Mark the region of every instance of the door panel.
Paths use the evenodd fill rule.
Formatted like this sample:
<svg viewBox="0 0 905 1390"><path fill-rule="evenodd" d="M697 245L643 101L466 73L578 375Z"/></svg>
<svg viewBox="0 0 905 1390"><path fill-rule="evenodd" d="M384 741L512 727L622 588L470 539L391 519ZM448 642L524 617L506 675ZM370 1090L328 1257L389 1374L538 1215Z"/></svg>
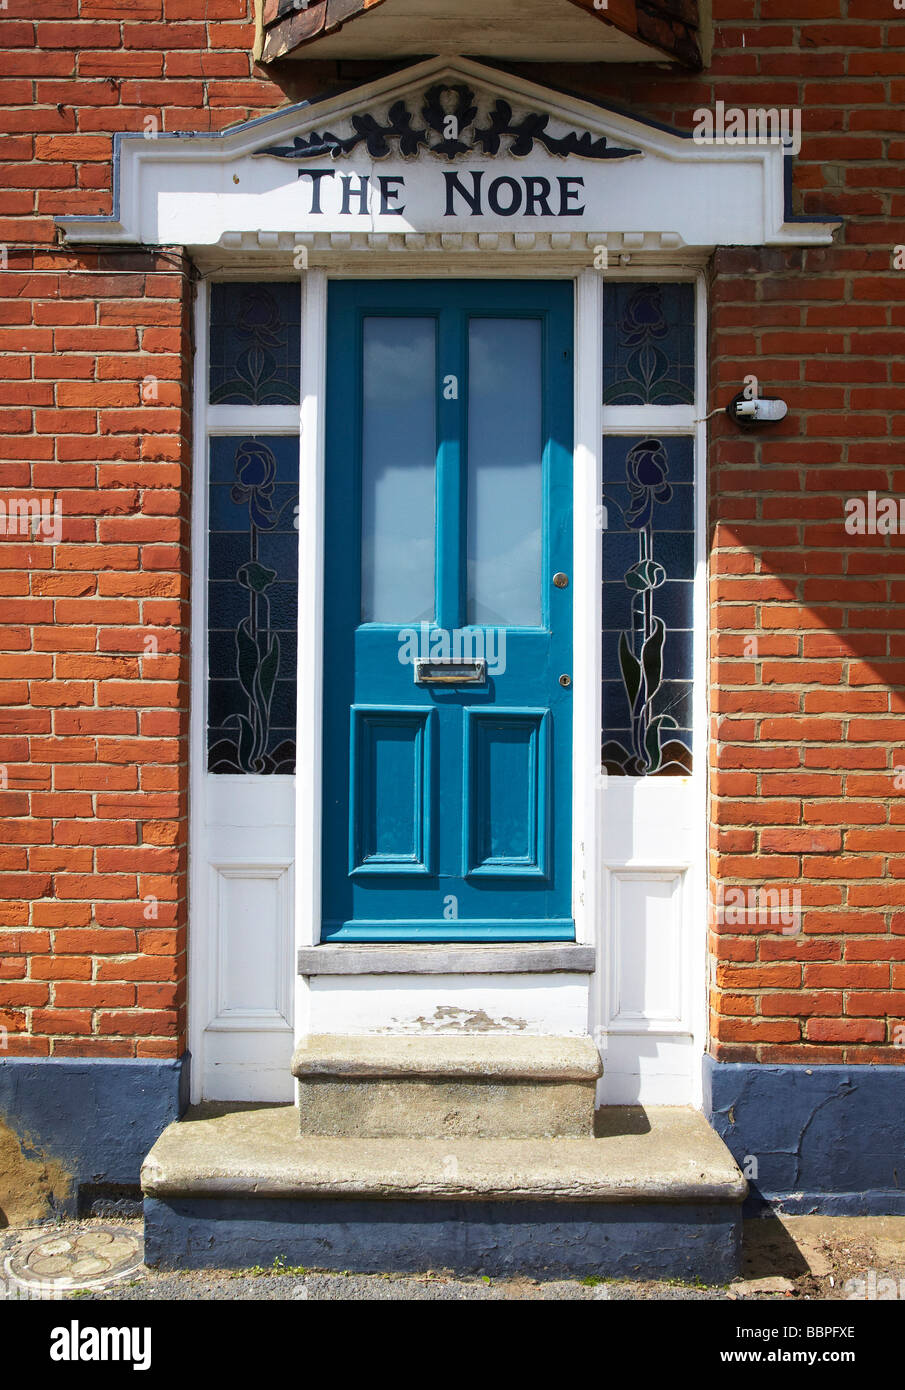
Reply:
<svg viewBox="0 0 905 1390"><path fill-rule="evenodd" d="M465 709L465 806L466 852L463 873L471 876L493 874L514 878L529 876L547 877L546 844L551 810L547 777L547 742L550 711L507 710L504 714L497 711Z"/></svg>
<svg viewBox="0 0 905 1390"><path fill-rule="evenodd" d="M351 873L356 874L430 874L433 860L431 830L432 793L431 780L431 730L434 711L422 709L369 709L355 706L352 711L351 787Z"/></svg>
<svg viewBox="0 0 905 1390"><path fill-rule="evenodd" d="M322 936L342 940L571 940L571 590L552 583L555 572L569 573L571 557L572 285L540 282L381 282L331 284L328 311Z"/></svg>

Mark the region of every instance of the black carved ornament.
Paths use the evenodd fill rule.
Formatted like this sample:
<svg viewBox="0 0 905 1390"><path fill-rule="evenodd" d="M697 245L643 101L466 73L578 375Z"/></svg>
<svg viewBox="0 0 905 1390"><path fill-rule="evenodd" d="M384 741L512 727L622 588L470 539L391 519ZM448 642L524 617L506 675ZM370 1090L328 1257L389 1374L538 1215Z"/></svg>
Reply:
<svg viewBox="0 0 905 1390"><path fill-rule="evenodd" d="M641 154L639 149L608 146L606 137L594 137L588 132L571 131L559 138L547 132L550 115L534 111L515 121L510 103L498 97L488 115L488 124L482 128L475 123L478 115L474 92L465 84L449 87L439 84L428 89L417 117L402 99L390 106L385 125L369 114L351 116L354 136L343 138L328 131L295 137L291 144L269 146L255 153L283 159L313 158L329 154L334 158L348 156L363 143L371 159L381 159L393 154L393 142L403 158L414 158L422 148L434 155L451 161L462 155L477 151L489 157L500 153L503 139L510 141L505 152L517 157L529 156L537 141L551 154L599 160L628 158ZM423 123L420 129L412 125L417 118Z"/></svg>

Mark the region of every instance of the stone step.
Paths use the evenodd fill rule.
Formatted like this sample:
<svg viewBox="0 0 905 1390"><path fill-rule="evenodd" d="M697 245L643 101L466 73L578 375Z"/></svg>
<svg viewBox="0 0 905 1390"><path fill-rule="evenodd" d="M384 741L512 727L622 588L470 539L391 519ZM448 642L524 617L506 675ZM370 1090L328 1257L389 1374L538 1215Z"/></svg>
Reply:
<svg viewBox="0 0 905 1390"><path fill-rule="evenodd" d="M246 1267L283 1258L291 1265L370 1272L448 1268L463 1273L599 1274L609 1277L731 1278L737 1272L743 1200L748 1186L725 1146L697 1111L611 1107L598 1114L598 1137L542 1139L435 1139L299 1136L295 1107L207 1105L193 1109L163 1132L141 1169L145 1203L145 1259L165 1268Z"/></svg>
<svg viewBox="0 0 905 1390"><path fill-rule="evenodd" d="M346 1035L308 1035L293 1056L292 1070L297 1079L300 1131L302 1135L369 1138L526 1138L588 1137L592 1136L596 1083L601 1071L599 1053L590 1037L561 1037L500 1034L433 1035L424 1036Z"/></svg>

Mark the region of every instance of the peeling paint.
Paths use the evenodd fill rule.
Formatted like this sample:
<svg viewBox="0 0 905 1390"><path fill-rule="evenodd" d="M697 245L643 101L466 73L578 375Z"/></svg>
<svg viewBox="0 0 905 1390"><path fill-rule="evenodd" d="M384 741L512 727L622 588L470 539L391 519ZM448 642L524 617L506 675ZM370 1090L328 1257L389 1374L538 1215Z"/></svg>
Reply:
<svg viewBox="0 0 905 1390"><path fill-rule="evenodd" d="M49 1158L35 1146L28 1136L21 1139L9 1124L0 1118L0 1227L28 1225L45 1219L67 1199L73 1179L60 1161Z"/></svg>
<svg viewBox="0 0 905 1390"><path fill-rule="evenodd" d="M486 1032L509 1032L524 1031L527 1027L527 1021L509 1016L494 1019L483 1009L466 1009L448 1005L438 1005L430 1019L420 1016L413 1021L424 1031L448 1031L481 1033Z"/></svg>
<svg viewBox="0 0 905 1390"><path fill-rule="evenodd" d="M16 1058L0 1060L0 1213L0 1222L23 1210L25 1221L52 1212L77 1213L80 1189L138 1189L140 1163L160 1133L184 1109L187 1059ZM32 1214L37 1200L41 1210Z"/></svg>

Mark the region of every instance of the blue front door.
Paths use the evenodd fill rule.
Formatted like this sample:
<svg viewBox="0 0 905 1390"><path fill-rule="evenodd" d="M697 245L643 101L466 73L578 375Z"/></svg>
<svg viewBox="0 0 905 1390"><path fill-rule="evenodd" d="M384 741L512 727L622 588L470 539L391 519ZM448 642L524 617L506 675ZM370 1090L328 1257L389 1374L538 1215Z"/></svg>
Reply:
<svg viewBox="0 0 905 1390"><path fill-rule="evenodd" d="M322 890L323 939L355 941L571 940L571 802L572 286L564 282L431 281L332 282L328 305Z"/></svg>

